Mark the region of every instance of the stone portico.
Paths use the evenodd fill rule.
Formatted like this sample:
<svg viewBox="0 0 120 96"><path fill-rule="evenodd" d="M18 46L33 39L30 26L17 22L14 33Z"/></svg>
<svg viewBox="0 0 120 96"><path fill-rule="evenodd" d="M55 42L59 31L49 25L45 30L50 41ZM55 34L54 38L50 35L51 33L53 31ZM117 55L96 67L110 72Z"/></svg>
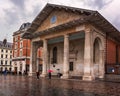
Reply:
<svg viewBox="0 0 120 96"><path fill-rule="evenodd" d="M60 77L64 79L69 78L73 76L82 76L83 80L88 80L90 81L95 79L96 78L104 78L105 70L104 65L105 67L106 45L105 47L106 41L106 33L110 31L103 27L105 26L103 22L105 22L107 27L112 29L114 29L114 27L109 24L98 12L89 10L75 8L57 5L49 4L48 3L45 7L32 23L32 24L25 34L24 33L23 38L27 38L31 39L31 53L30 70L29 75L33 75L37 70L37 50L40 46L41 47L43 48L42 53L43 53L42 58L43 62L42 67L42 72L41 76L43 77L47 76L47 73L49 69L53 70L52 76L53 75L57 75L58 71L64 75Z"/></svg>

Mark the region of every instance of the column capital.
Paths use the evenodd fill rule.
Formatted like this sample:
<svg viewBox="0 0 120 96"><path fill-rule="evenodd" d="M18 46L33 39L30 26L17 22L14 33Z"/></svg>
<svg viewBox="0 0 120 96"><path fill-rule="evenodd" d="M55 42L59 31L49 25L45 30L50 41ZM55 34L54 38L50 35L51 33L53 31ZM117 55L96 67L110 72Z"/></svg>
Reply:
<svg viewBox="0 0 120 96"><path fill-rule="evenodd" d="M69 34L65 34L64 36L65 38L69 38Z"/></svg>
<svg viewBox="0 0 120 96"><path fill-rule="evenodd" d="M48 39L43 39L43 41L46 41Z"/></svg>
<svg viewBox="0 0 120 96"><path fill-rule="evenodd" d="M88 26L86 26L84 30L85 30L85 33L90 33L94 32L94 29L92 27Z"/></svg>

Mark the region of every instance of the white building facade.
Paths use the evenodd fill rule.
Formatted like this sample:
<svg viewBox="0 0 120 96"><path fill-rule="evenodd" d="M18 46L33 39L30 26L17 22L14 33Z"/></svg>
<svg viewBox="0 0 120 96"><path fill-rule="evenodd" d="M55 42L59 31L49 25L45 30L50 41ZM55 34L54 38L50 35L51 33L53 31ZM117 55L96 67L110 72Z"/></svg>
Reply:
<svg viewBox="0 0 120 96"><path fill-rule="evenodd" d="M7 42L7 40L5 39L2 41L0 41L0 72L2 72L6 70L9 72L11 72L12 68L11 70L12 66L12 43Z"/></svg>

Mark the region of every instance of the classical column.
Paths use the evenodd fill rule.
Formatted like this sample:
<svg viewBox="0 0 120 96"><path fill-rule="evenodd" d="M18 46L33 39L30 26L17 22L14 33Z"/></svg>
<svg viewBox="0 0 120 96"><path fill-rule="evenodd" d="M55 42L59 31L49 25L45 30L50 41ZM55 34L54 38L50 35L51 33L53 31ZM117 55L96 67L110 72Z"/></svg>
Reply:
<svg viewBox="0 0 120 96"><path fill-rule="evenodd" d="M20 70L20 64L21 63L17 62L17 74L19 74Z"/></svg>
<svg viewBox="0 0 120 96"><path fill-rule="evenodd" d="M60 78L69 78L69 35L64 35L64 58L63 71L63 76Z"/></svg>
<svg viewBox="0 0 120 96"><path fill-rule="evenodd" d="M37 73L39 70L39 63L40 59L38 57L37 59Z"/></svg>
<svg viewBox="0 0 120 96"><path fill-rule="evenodd" d="M25 69L26 71L26 66L25 62L23 62L22 67L22 74L24 74Z"/></svg>
<svg viewBox="0 0 120 96"><path fill-rule="evenodd" d="M42 72L41 77L45 77L47 74L47 69L48 59L48 55L47 44L47 40L45 40L47 39L43 40L43 59Z"/></svg>
<svg viewBox="0 0 120 96"><path fill-rule="evenodd" d="M37 59L36 61L37 57L37 44L36 46L34 42L31 42L31 46L30 59L30 67L29 76L32 76L36 74L36 69L37 71L36 67L36 63Z"/></svg>
<svg viewBox="0 0 120 96"><path fill-rule="evenodd" d="M100 58L99 71L99 78L102 78L100 79L104 78L105 71L104 66L104 50L100 50Z"/></svg>
<svg viewBox="0 0 120 96"><path fill-rule="evenodd" d="M94 74L93 69L93 46L92 37L92 33L90 29L91 28L86 28L85 31L85 41L84 54L84 73L83 80L85 80L90 81L94 79L94 75L93 72Z"/></svg>

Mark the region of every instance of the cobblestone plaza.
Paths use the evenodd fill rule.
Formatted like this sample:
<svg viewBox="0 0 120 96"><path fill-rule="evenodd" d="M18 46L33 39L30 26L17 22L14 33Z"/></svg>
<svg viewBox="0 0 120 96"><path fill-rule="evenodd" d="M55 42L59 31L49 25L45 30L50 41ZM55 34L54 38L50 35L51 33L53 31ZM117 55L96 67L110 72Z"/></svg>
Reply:
<svg viewBox="0 0 120 96"><path fill-rule="evenodd" d="M0 76L0 96L120 96L120 84L118 83L113 82L97 81L84 81L76 79L66 79L68 80L63 79L63 80L57 78L47 79L49 78L44 78L36 79L36 77L18 76Z"/></svg>

